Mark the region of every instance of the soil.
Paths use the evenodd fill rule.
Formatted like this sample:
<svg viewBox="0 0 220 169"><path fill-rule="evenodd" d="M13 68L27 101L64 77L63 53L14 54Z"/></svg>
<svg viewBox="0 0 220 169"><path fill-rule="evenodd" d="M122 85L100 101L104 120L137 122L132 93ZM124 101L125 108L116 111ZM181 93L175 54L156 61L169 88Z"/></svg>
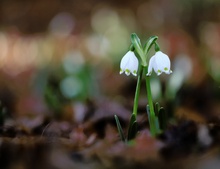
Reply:
<svg viewBox="0 0 220 169"><path fill-rule="evenodd" d="M135 139L127 143L121 142L114 119L114 113L117 113L126 134L130 112L121 105L112 101L103 99L102 101L96 101L95 107L91 101L85 106L90 107L83 121L79 123L73 123L62 117L58 120L49 116L45 117L37 116L33 118L13 119L6 120L4 125L0 129L0 167L6 169L62 169L78 168L105 169L120 169L125 168L129 169L140 168L165 169L217 169L220 163L219 158L220 153L219 149L220 133L220 126L218 122L208 122L203 115L202 115L183 107L176 110L176 116L169 122L168 128L159 135L155 137L151 137L148 127L147 115L143 114L138 115L139 131Z"/></svg>

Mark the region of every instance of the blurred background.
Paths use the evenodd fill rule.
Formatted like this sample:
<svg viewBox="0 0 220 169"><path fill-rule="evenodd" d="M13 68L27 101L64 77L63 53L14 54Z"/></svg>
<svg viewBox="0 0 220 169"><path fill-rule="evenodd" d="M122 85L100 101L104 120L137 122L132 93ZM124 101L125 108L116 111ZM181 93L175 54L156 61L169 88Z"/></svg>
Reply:
<svg viewBox="0 0 220 169"><path fill-rule="evenodd" d="M57 168L75 168L75 164L80 168L80 162L87 165L86 157L90 157L111 168L108 158L117 164L122 161L127 168L137 168L130 165L134 162L139 166L140 162L158 168L164 168L168 165L167 161L153 162L149 158L156 159L162 145L167 144L168 148L163 157L185 158L189 154L193 152L200 157L195 164L190 155L190 163L195 166L200 162L198 169L218 168L219 164L220 114L220 0L93 0L0 0L0 143L0 162L3 168L17 169L25 168L51 168L44 165L51 162ZM124 130L126 129L132 108L136 82L136 78L131 76L119 75L120 60L128 50L130 45L130 35L134 32L139 36L143 44L150 36L155 35L159 37L158 42L162 51L170 56L172 75L151 76L152 90L154 102L159 101L166 111L170 119L171 128L165 133L163 138L156 139L149 136L146 109L146 92L143 83L139 103L138 125L140 132L136 140L137 144L132 148L121 144L118 140L118 135L114 119L114 114L118 114ZM209 148L213 148L216 143L218 147L211 157L207 160L198 155ZM179 161L170 168L185 167L187 162L183 160L180 166ZM186 119L186 123L178 124L178 119L182 120ZM58 142L66 146L62 151ZM49 148L55 146L58 152ZM97 168L92 165L83 168ZM46 136L46 144L41 140ZM25 165L20 162L26 160ZM152 49L151 54L155 54ZM128 161L123 161L124 157Z"/></svg>
<svg viewBox="0 0 220 169"><path fill-rule="evenodd" d="M163 0L111 1L89 0L85 1L77 0L68 0L64 1L58 0L0 0L0 99L7 112L7 116L18 118L25 116L47 115L54 112L59 119L61 112L67 112L66 119L82 119L82 117L72 113L84 110L82 105L90 100L106 97L124 104L129 104L128 95L132 103L134 91L135 78L119 75L119 64L122 57L127 51L130 45L130 34L136 32L144 44L150 35L157 35L159 38L158 42L163 52L169 55L171 59L173 74L170 76L152 77L152 88L155 101L175 102L179 106L203 113L211 112L219 117L220 111L219 101L220 65L220 0Z"/></svg>

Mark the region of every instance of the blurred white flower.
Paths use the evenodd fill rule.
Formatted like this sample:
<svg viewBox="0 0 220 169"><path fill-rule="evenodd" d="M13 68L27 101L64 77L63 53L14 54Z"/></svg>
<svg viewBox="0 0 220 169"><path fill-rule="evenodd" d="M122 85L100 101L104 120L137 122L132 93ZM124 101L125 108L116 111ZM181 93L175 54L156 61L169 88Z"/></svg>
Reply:
<svg viewBox="0 0 220 169"><path fill-rule="evenodd" d="M149 62L148 71L147 76L150 76L152 72L153 69L158 76L162 73L165 72L163 73L169 74L173 72L170 69L170 60L168 56L160 51L159 51L153 56L152 56Z"/></svg>
<svg viewBox="0 0 220 169"><path fill-rule="evenodd" d="M166 98L173 99L174 99L177 93L177 92L185 82L186 81L191 77L193 69L192 66L192 61L188 55L184 54L178 54L175 58L173 62L172 61L172 66L174 71L168 81L167 85Z"/></svg>
<svg viewBox="0 0 220 169"><path fill-rule="evenodd" d="M131 72L134 76L137 76L138 66L139 62L138 64L138 60L134 53L135 52L129 51L124 55L124 56L121 61L120 66L120 73L121 75L124 71L127 76L130 75Z"/></svg>

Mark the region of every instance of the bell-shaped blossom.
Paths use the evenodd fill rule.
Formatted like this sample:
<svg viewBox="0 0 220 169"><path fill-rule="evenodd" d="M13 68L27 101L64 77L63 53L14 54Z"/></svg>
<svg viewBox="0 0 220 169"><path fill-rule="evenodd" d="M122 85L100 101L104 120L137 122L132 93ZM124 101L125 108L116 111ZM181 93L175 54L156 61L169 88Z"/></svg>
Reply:
<svg viewBox="0 0 220 169"><path fill-rule="evenodd" d="M137 76L138 66L139 62L138 64L138 60L134 53L135 52L129 51L124 55L124 56L121 61L120 66L120 73L121 75L124 71L127 76L130 75L131 72L134 76Z"/></svg>
<svg viewBox="0 0 220 169"><path fill-rule="evenodd" d="M170 60L168 56L160 51L156 52L154 56L152 56L149 62L148 69L148 71L147 76L151 75L153 69L155 72L158 76L162 73L165 72L163 73L169 74L173 72L170 69Z"/></svg>

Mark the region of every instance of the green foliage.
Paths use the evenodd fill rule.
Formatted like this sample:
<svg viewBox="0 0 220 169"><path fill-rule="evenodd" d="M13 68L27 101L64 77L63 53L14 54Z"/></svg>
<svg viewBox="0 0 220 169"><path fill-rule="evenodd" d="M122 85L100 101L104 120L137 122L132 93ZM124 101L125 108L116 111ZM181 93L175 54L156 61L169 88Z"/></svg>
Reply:
<svg viewBox="0 0 220 169"><path fill-rule="evenodd" d="M144 47L144 51L145 55L147 55L152 46L152 44L153 46L158 38L157 36L151 36L151 38L150 36L146 42L148 43L145 43Z"/></svg>
<svg viewBox="0 0 220 169"><path fill-rule="evenodd" d="M168 120L167 119L167 114L164 108L160 106L161 105L157 102L156 104L155 102L155 122L154 122L156 125L156 135L160 133L166 129L167 127ZM150 112L149 105L147 105L146 108L148 116L149 122L150 123L151 123L150 120L151 119L150 116Z"/></svg>
<svg viewBox="0 0 220 169"><path fill-rule="evenodd" d="M120 137L123 142L126 142L126 137L125 136L122 128L119 120L117 116L118 115L113 116L115 117L115 119L117 126Z"/></svg>
<svg viewBox="0 0 220 169"><path fill-rule="evenodd" d="M61 65L57 68L57 67L53 69L47 70L48 71L47 75L44 80L45 85L44 86L43 93L45 101L48 107L53 113L54 117L59 119L61 117L63 110L64 105L71 104L72 101L80 101L85 102L88 98L92 98L99 94L96 79L94 79L94 72L95 74L93 67L90 66L92 65L85 64L81 64L83 65L77 67L74 62L72 63L68 60L64 63L68 63L68 65L67 66ZM68 57L74 57L72 55Z"/></svg>
<svg viewBox="0 0 220 169"><path fill-rule="evenodd" d="M135 138L135 137L137 133L137 123L135 114L132 114L130 120L129 124L128 133L127 140L129 141Z"/></svg>
<svg viewBox="0 0 220 169"><path fill-rule="evenodd" d="M120 123L116 115L115 116L116 122L121 139L125 142L130 141L135 138L135 137L137 133L137 117L138 103L140 91L141 81L142 78L145 77L147 94L148 104L146 107L150 129L151 135L154 136L158 135L161 131L165 129L167 125L166 115L164 110L157 102L155 106L153 104L153 100L151 92L150 75L152 73L147 71L153 71L148 69L152 69L156 66L157 68L158 64L159 63L154 63L154 61L150 62L150 58L148 55L151 48L154 44L154 49L157 54L160 49L160 48L157 42L156 42L158 38L157 36L151 36L145 43L143 48L139 38L135 33L131 33L131 43L130 50L134 52L138 57L140 64L138 65L139 69L139 70L136 88L134 100L133 112L130 119L128 132L127 139L125 139ZM168 64L170 70L170 62L169 57L161 52L159 52L163 55L159 57L160 61L159 67L166 67L167 66L162 64ZM167 63L164 63L164 59L160 59L161 57L166 59ZM158 56L159 55L153 55L154 58ZM123 58L121 62L122 64L123 62ZM159 75L163 72L161 72L157 75ZM162 71L158 69L157 71ZM172 72L171 70L169 74Z"/></svg>
<svg viewBox="0 0 220 169"><path fill-rule="evenodd" d="M135 138L135 137L137 133L137 123L135 114L132 114L130 119L128 132L127 137L127 138L125 137L124 132L122 128L119 120L116 114L115 117L114 115L116 123L120 137L123 142L128 143Z"/></svg>
<svg viewBox="0 0 220 169"><path fill-rule="evenodd" d="M61 114L62 101L60 100L62 100L59 93L57 92L56 88L54 88L49 85L47 86L46 86L44 94L44 98L46 103L50 109L51 110L54 112L54 116L57 118L59 118Z"/></svg>
<svg viewBox="0 0 220 169"><path fill-rule="evenodd" d="M162 106L159 110L158 116L160 128L163 132L167 127L168 119L167 118L167 114L164 108Z"/></svg>

